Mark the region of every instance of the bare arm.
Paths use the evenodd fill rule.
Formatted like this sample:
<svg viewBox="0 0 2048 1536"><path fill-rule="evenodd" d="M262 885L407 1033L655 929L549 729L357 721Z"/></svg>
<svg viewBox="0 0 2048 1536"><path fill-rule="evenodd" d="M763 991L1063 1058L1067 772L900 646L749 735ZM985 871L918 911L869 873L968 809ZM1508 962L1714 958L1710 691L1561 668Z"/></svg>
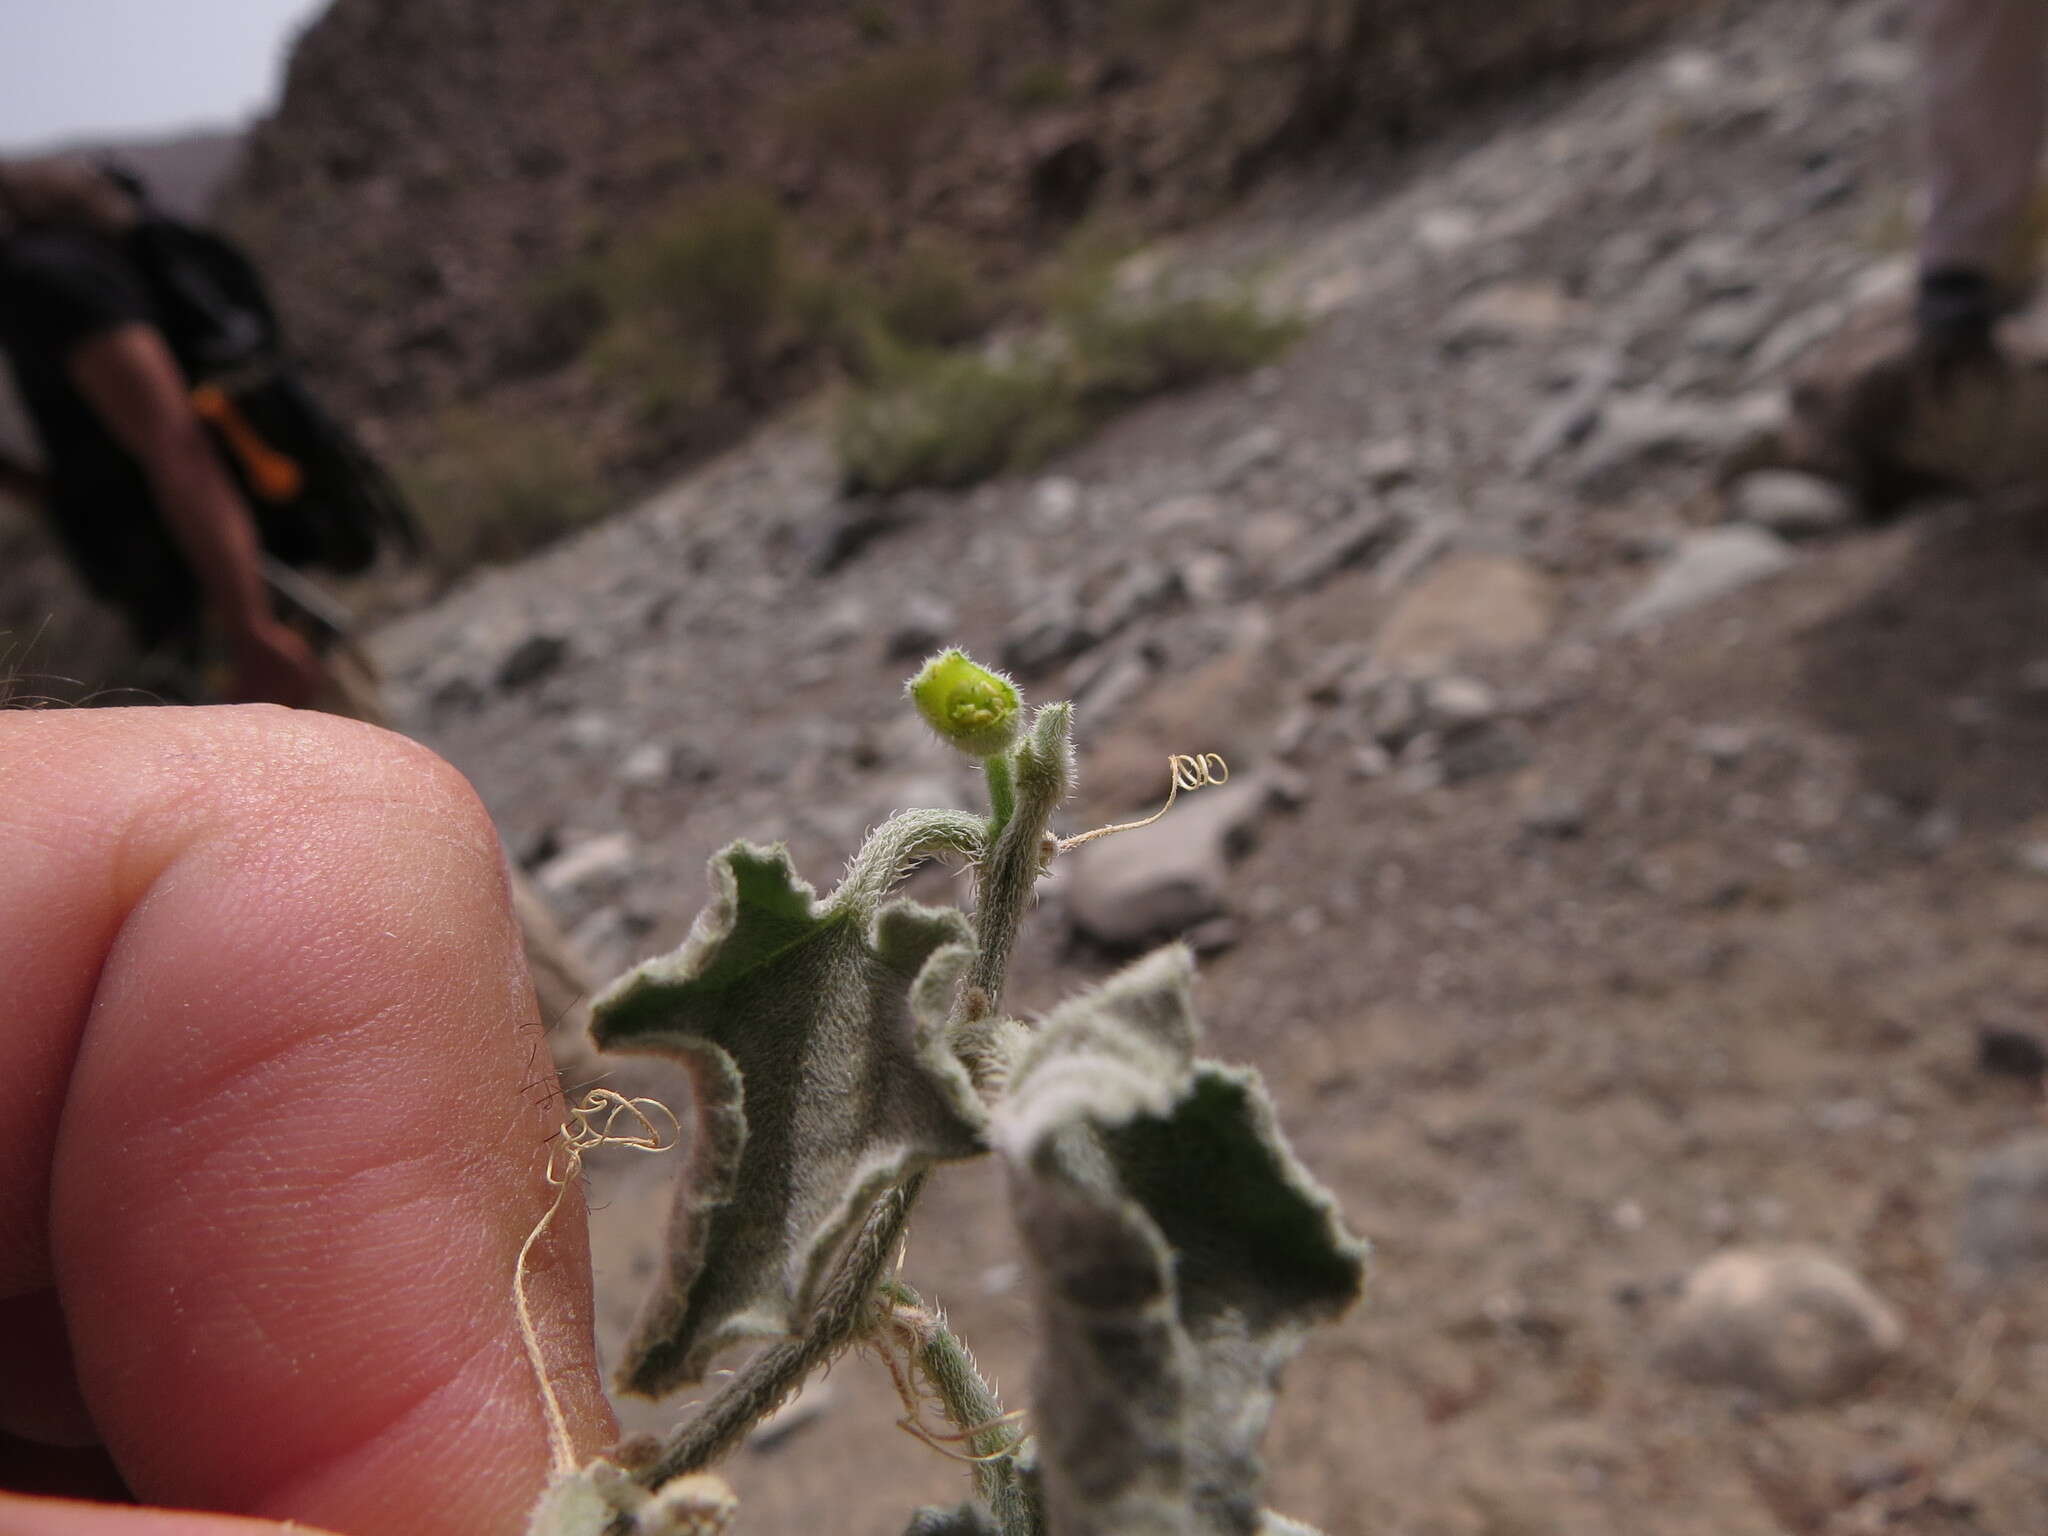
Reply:
<svg viewBox="0 0 2048 1536"><path fill-rule="evenodd" d="M322 673L307 644L273 616L263 585L259 539L248 509L188 398L183 378L161 334L145 324L131 323L89 338L75 348L66 363L73 383L110 432L141 466L165 520L200 583L208 608L224 630L239 673L238 691L246 697L301 704L318 689Z"/></svg>

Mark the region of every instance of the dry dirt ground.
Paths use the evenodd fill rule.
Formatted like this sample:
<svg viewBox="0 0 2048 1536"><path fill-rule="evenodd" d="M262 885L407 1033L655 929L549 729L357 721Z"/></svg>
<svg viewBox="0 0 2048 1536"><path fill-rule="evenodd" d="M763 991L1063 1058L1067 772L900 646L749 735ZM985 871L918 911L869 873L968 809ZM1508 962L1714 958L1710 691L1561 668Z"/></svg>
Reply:
<svg viewBox="0 0 2048 1536"><path fill-rule="evenodd" d="M1299 804L1264 817L1231 871L1199 994L1214 1054L1262 1069L1299 1151L1378 1248L1370 1300L1297 1361L1268 1441L1273 1505L1336 1536L1785 1536L1789 1533L2035 1536L2048 1529L2048 1307L2039 1270L1987 1291L1956 1274L1957 1230L1973 1159L2041 1123L2040 1081L1982 1069L1980 1031L2036 1029L2048 1000L2047 517L2019 497L1932 509L1897 526L1760 544L1774 570L1657 622L1619 630L1616 617L1724 515L1705 464L1751 430L1802 348L1898 286L1905 53L1897 4L1771 4L1372 178L1281 187L1243 219L1157 259L1249 269L1315 314L1311 335L1269 372L1147 408L1033 479L861 508L838 501L815 419L795 418L607 527L386 630L377 642L409 719L472 776L584 947L609 968L675 943L703 899L703 859L730 837L784 838L821 885L885 809L962 794L961 776L899 716L906 655L937 636L1026 660L1033 694L1080 698L1083 790L1068 831L1158 797L1166 752L1219 748L1242 772L1287 757ZM1904 1322L1904 1346L1874 1378L1838 1401L1798 1408L1673 1376L1656 1351L1681 1276L1727 1245L1816 1244L1861 1276ZM962 1497L964 1471L899 1434L884 1373L857 1357L840 1364L784 1435L733 1460L748 1529L896 1536L912 1504ZM1030 1310L995 1170L947 1171L919 1210L906 1264L1021 1405L1030 1379ZM594 1189L608 1343L636 1307L663 1198L655 1165L603 1166ZM1074 933L1056 880L1019 967L1015 1007L1039 1009L1115 963ZM1476 724L1403 723L1408 676L1483 684Z"/></svg>

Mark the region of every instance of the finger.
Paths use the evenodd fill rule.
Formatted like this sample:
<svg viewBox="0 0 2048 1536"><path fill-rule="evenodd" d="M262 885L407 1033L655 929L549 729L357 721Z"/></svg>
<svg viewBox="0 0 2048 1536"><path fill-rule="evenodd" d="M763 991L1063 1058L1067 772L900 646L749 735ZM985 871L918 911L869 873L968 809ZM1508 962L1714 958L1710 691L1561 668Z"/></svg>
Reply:
<svg viewBox="0 0 2048 1536"><path fill-rule="evenodd" d="M111 1508L66 1500L18 1497L0 1493L0 1536L328 1536L324 1533L297 1522L287 1524L229 1516L200 1515L152 1510Z"/></svg>
<svg viewBox="0 0 2048 1536"><path fill-rule="evenodd" d="M559 1117L491 826L460 776L419 747L352 721L263 709L0 714L0 976L0 1032L25 1070L0 1074L0 1118L19 1138L0 1149L0 1298L57 1284L83 1399L131 1487L146 1501L311 1520L340 1530L458 1536L515 1528L549 1467L543 1412L517 1330L510 1286L517 1248L549 1202L541 1147ZM551 1372L586 1449L611 1433L591 1355L587 1258L580 1209L565 1209L533 1261L529 1292Z"/></svg>

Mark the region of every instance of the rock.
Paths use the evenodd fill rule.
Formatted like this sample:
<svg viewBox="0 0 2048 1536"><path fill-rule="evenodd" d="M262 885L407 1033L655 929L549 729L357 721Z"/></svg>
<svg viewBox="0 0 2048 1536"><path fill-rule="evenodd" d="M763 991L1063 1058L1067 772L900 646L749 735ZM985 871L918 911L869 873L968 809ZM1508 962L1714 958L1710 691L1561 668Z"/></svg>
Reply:
<svg viewBox="0 0 2048 1536"><path fill-rule="evenodd" d="M1477 213L1463 207L1451 206L1427 211L1418 218L1415 225L1415 239L1424 249L1435 255L1448 256L1466 248L1478 239L1483 229L1482 221Z"/></svg>
<svg viewBox="0 0 2048 1536"><path fill-rule="evenodd" d="M1589 818L1586 803L1581 796L1566 790L1551 790L1536 795L1522 810L1521 823L1524 830L1534 836L1563 840L1575 839L1584 834Z"/></svg>
<svg viewBox="0 0 2048 1536"><path fill-rule="evenodd" d="M1766 530L1738 524L1690 535L1644 588L1616 614L1609 627L1616 632L1630 632L1658 624L1726 595L1785 568L1795 558L1784 541Z"/></svg>
<svg viewBox="0 0 2048 1536"><path fill-rule="evenodd" d="M837 599L815 620L805 636L803 649L814 654L844 650L874 628L873 616L868 604L858 596L847 594Z"/></svg>
<svg viewBox="0 0 2048 1536"><path fill-rule="evenodd" d="M1062 530L1072 523L1080 509L1081 491L1077 482L1065 476L1050 476L1038 482L1033 495L1033 511L1035 519L1041 527L1053 531Z"/></svg>
<svg viewBox="0 0 2048 1536"><path fill-rule="evenodd" d="M1853 498L1837 484L1814 475L1783 469L1763 469L1744 474L1728 490L1729 512L1735 520L1761 527L1790 540L1836 533L1852 525L1858 516Z"/></svg>
<svg viewBox="0 0 2048 1536"><path fill-rule="evenodd" d="M1349 754L1348 765L1354 777L1367 780L1382 778L1393 769L1393 758L1386 748L1375 742L1358 746Z"/></svg>
<svg viewBox="0 0 2048 1536"><path fill-rule="evenodd" d="M1261 425L1247 431L1225 445L1217 454L1212 467L1212 482L1219 489L1228 489L1256 470L1270 466L1280 458L1285 449L1285 439L1278 429L1270 425Z"/></svg>
<svg viewBox="0 0 2048 1536"><path fill-rule="evenodd" d="M1696 1384L1744 1387L1782 1405L1825 1403L1857 1390L1901 1345L1904 1329L1896 1313L1857 1276L1816 1249L1725 1249L1690 1274L1664 1329L1659 1351L1663 1364Z"/></svg>
<svg viewBox="0 0 2048 1536"><path fill-rule="evenodd" d="M1552 582L1523 561L1493 555L1453 554L1440 559L1396 602L1379 630L1374 653L1385 666L1419 672L1472 657L1510 653L1528 648L1544 639L1554 622L1555 602Z"/></svg>
<svg viewBox="0 0 2048 1536"><path fill-rule="evenodd" d="M1459 303L1440 332L1439 342L1447 351L1460 352L1476 348L1545 340L1554 335L1572 320L1578 308L1557 284L1542 281L1512 280L1488 286Z"/></svg>
<svg viewBox="0 0 2048 1536"><path fill-rule="evenodd" d="M1005 635L1000 646L1002 666L1028 676L1039 674L1089 649L1099 638L1085 626L1077 594L1069 589L1054 592L1033 609L1020 617Z"/></svg>
<svg viewBox="0 0 2048 1536"><path fill-rule="evenodd" d="M1688 330L1687 344L1694 351L1710 358L1740 360L1751 352L1771 327L1775 317L1775 303L1770 298L1746 300L1726 300L1709 304Z"/></svg>
<svg viewBox="0 0 2048 1536"><path fill-rule="evenodd" d="M1138 519L1139 525L1148 536L1156 539L1181 534L1216 531L1228 525L1228 511L1217 497L1197 494L1172 498L1149 507Z"/></svg>
<svg viewBox="0 0 2048 1536"><path fill-rule="evenodd" d="M1365 559L1373 551L1389 543L1399 532L1402 520L1392 510L1380 505L1366 505L1313 537L1279 563L1274 573L1274 586L1282 592L1311 588L1342 570Z"/></svg>
<svg viewBox="0 0 2048 1536"><path fill-rule="evenodd" d="M1282 761L1293 761L1307 748L1321 718L1316 711L1304 706L1297 706L1282 717L1274 729L1271 745L1271 754Z"/></svg>
<svg viewBox="0 0 2048 1536"><path fill-rule="evenodd" d="M1155 666L1142 646L1108 657L1097 664L1096 658L1089 657L1077 662L1067 675L1065 692L1075 705L1078 719L1084 721L1112 718L1141 695L1154 678Z"/></svg>
<svg viewBox="0 0 2048 1536"><path fill-rule="evenodd" d="M632 788L653 789L662 787L670 781L673 768L673 755L669 747L660 743L645 743L629 752L618 764L615 775L620 783Z"/></svg>
<svg viewBox="0 0 2048 1536"><path fill-rule="evenodd" d="M1383 492L1414 479L1419 465L1419 452L1413 440L1404 436L1370 442L1359 451L1358 471L1368 487L1375 492Z"/></svg>
<svg viewBox="0 0 2048 1536"><path fill-rule="evenodd" d="M1161 821L1090 843L1069 855L1072 871L1065 893L1068 913L1078 930L1095 942L1117 950L1132 949L1186 932L1225 913L1229 863L1269 804L1268 788L1254 775L1183 796Z"/></svg>
<svg viewBox="0 0 2048 1536"><path fill-rule="evenodd" d="M1181 558L1174 567L1182 589L1193 604L1211 606L1228 601L1239 584L1240 566L1233 557L1219 550L1196 550Z"/></svg>
<svg viewBox="0 0 2048 1536"><path fill-rule="evenodd" d="M2039 878L2048 878L2048 839L2035 838L2018 841L2007 852L2014 870Z"/></svg>
<svg viewBox="0 0 2048 1536"><path fill-rule="evenodd" d="M912 593L897 606L897 615L885 643L885 655L892 661L919 660L942 648L953 634L957 619L957 611L951 603L926 593Z"/></svg>
<svg viewBox="0 0 2048 1536"><path fill-rule="evenodd" d="M1449 733L1491 721L1498 712L1498 701L1492 689L1482 682L1468 677L1452 675L1430 678L1423 684L1422 707L1429 726Z"/></svg>
<svg viewBox="0 0 2048 1536"><path fill-rule="evenodd" d="M805 569L815 577L830 576L860 556L871 544L904 526L910 520L900 498L862 497L836 502L824 510L816 522L807 525L801 541Z"/></svg>
<svg viewBox="0 0 2048 1536"><path fill-rule="evenodd" d="M618 722L613 717L594 710L582 710L569 717L563 725L562 736L566 744L579 751L589 753L609 752L615 747L620 729Z"/></svg>
<svg viewBox="0 0 2048 1536"><path fill-rule="evenodd" d="M1977 1065L1980 1070L1993 1075L2008 1076L2037 1083L2048 1074L2048 1045L2038 1033L2028 1029L2005 1026L1980 1025L1977 1032Z"/></svg>
<svg viewBox="0 0 2048 1536"><path fill-rule="evenodd" d="M1528 475L1563 452L1584 442L1600 423L1605 403L1620 374L1621 360L1612 353L1600 353L1583 366L1561 396L1529 424L1510 458L1515 474Z"/></svg>
<svg viewBox="0 0 2048 1536"><path fill-rule="evenodd" d="M536 871L536 882L548 894L563 894L594 889L623 882L632 872L637 862L637 845L628 833L618 832L587 838L572 845Z"/></svg>
<svg viewBox="0 0 2048 1536"><path fill-rule="evenodd" d="M1473 726L1426 733L1417 741L1436 736L1439 742L1433 762L1443 784L1456 784L1484 776L1513 770L1526 765L1531 756L1526 729L1488 722Z"/></svg>
<svg viewBox="0 0 2048 1536"><path fill-rule="evenodd" d="M1280 509L1260 509L1238 520L1234 532L1234 545L1240 556L1255 566L1271 566L1281 560L1307 536L1309 524L1304 517L1294 512Z"/></svg>
<svg viewBox="0 0 2048 1536"><path fill-rule="evenodd" d="M2009 1141L1980 1156L1974 1165L1964 1200L1957 1247L1958 1265L1969 1280L2003 1280L2048 1263L2048 1133L2032 1132Z"/></svg>
<svg viewBox="0 0 2048 1536"><path fill-rule="evenodd" d="M1126 564L1088 609L1081 626L1095 641L1111 638L1135 622L1166 607L1182 595L1178 575L1172 567L1156 561L1136 559Z"/></svg>
<svg viewBox="0 0 2048 1536"><path fill-rule="evenodd" d="M550 633L538 632L526 636L507 652L496 670L494 681L499 690L510 691L527 686L558 670L570 654L566 637Z"/></svg>
<svg viewBox="0 0 2048 1536"><path fill-rule="evenodd" d="M1675 400L1656 392L1644 391L1610 398L1602 413L1599 429L1585 446L1575 475L1579 490L1590 497L1607 497L1624 490L1642 470L1659 463L1702 463L1744 458L1758 437L1774 437L1784 428L1784 404L1774 391L1722 404Z"/></svg>

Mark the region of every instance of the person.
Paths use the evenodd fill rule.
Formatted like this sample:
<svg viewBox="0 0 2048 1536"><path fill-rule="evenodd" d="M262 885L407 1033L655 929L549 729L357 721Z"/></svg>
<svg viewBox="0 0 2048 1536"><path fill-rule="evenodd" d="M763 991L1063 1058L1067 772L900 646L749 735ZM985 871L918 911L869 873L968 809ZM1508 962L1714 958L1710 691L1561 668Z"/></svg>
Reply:
<svg viewBox="0 0 2048 1536"><path fill-rule="evenodd" d="M544 1145L561 1119L491 823L462 777L421 746L352 720L264 708L0 711L0 1022L9 1064L0 1074L0 1529L8 1536L240 1536L314 1528L360 1536L492 1536L518 1528L549 1473L549 1440L509 1289L519 1246L551 1201ZM595 1369L587 1240L580 1200L566 1201L527 1268L538 1339L582 1459L616 1434ZM88 1492L213 1515L171 1516L81 1497Z"/></svg>
<svg viewBox="0 0 2048 1536"><path fill-rule="evenodd" d="M0 483L40 504L59 543L90 589L121 612L141 653L195 662L209 642L218 644L227 662L227 698L307 705L330 681L310 642L277 615L267 592L255 520L188 392L186 380L155 318L145 283L120 245L141 212L132 195L91 165L62 161L0 162L0 342L43 450L41 470L13 461L0 465Z"/></svg>
<svg viewBox="0 0 2048 1536"><path fill-rule="evenodd" d="M36 505L87 587L122 613L151 682L183 689L187 702L265 702L320 709L390 726L373 672L337 621L326 620L321 648L279 614L276 599L297 594L302 616L332 609L300 575L265 563L256 520L193 402L179 364L156 322L147 285L122 246L142 210L118 180L82 161L0 161L0 341L44 451L41 469L0 456L0 488ZM544 902L524 879L515 878L513 896L545 1016L563 1027L564 1050L585 1021L590 984L581 962Z"/></svg>
<svg viewBox="0 0 2048 1536"><path fill-rule="evenodd" d="M1995 328L2000 314L2023 300L2031 286L2029 243L2048 97L2048 7L2035 0L1920 0L1916 20L1920 86L1918 118L1926 204L1919 240L1914 318L1918 353L1937 375L1996 361Z"/></svg>

